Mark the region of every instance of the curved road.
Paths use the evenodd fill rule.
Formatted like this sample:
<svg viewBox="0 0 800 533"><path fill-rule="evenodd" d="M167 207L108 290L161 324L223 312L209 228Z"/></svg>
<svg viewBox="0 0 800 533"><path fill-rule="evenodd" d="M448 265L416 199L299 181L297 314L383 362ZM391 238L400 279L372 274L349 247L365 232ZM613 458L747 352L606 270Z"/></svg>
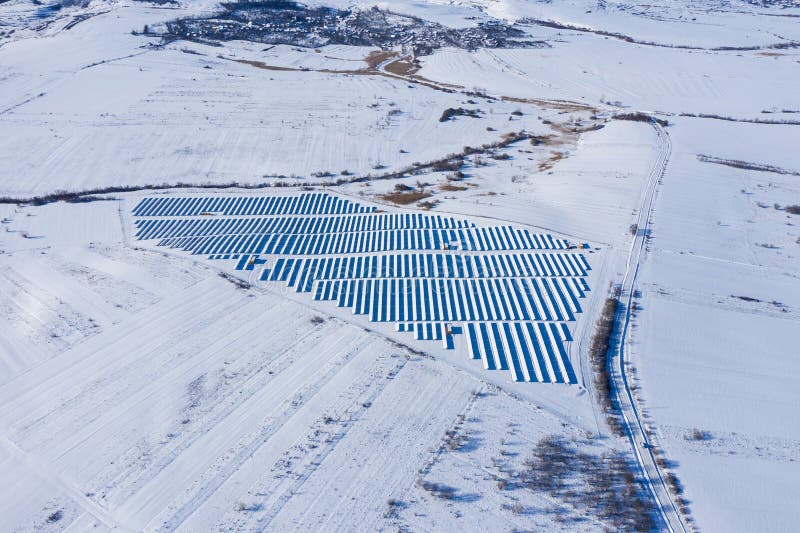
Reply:
<svg viewBox="0 0 800 533"><path fill-rule="evenodd" d="M647 235L657 187L664 175L671 152L671 142L668 134L662 126L654 122L652 124L660 141L660 149L658 157L652 168L637 218L638 230L631 244L627 262L625 275L621 286L620 299L624 310L616 348L608 363L615 397L620 409L626 433L649 490L656 501L665 526L671 533L685 533L687 528L666 484L666 475L659 467L649 438L629 386L625 365L625 354L633 301L640 266L643 259Z"/></svg>
<svg viewBox="0 0 800 533"><path fill-rule="evenodd" d="M665 173L671 152L671 142L668 134L662 126L653 121L652 125L660 142L659 154L651 170L637 217L638 230L630 246L625 273L621 286L620 301L623 305L624 310L615 349L608 363L615 399L620 407L623 424L630 444L650 493L656 501L665 528L672 533L686 533L688 530L668 488L665 474L659 467L649 438L630 389L625 367L625 353L628 333L630 326L632 306L640 265L644 257L645 245L657 188ZM250 271L246 280L252 284L254 271Z"/></svg>

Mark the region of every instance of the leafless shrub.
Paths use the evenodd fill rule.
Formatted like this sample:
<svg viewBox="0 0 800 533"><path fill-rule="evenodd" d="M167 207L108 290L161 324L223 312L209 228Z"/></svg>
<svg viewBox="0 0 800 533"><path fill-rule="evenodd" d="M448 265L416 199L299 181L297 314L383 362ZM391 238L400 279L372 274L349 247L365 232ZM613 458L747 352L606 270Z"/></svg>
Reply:
<svg viewBox="0 0 800 533"><path fill-rule="evenodd" d="M503 503L502 507L503 509L510 510L513 514L517 515L521 515L525 513L525 508L520 502L516 502L512 504Z"/></svg>
<svg viewBox="0 0 800 533"><path fill-rule="evenodd" d="M672 472L668 472L666 476L667 480L667 484L668 484L672 493L679 496L683 493L683 488L681 484L676 475Z"/></svg>
<svg viewBox="0 0 800 533"><path fill-rule="evenodd" d="M767 124L777 124L800 125L800 121L792 120L778 120L756 119L739 118L728 116L723 116L716 114L699 113L699 114L682 112L677 116L719 120L746 123Z"/></svg>
<svg viewBox="0 0 800 533"><path fill-rule="evenodd" d="M252 503L243 502L239 502L237 508L238 512L257 512L262 509L262 505L259 503L250 502Z"/></svg>
<svg viewBox="0 0 800 533"><path fill-rule="evenodd" d="M103 197L91 195L86 196L82 196L64 199L66 203L87 203L101 201L112 201L117 200L117 198L111 197Z"/></svg>
<svg viewBox="0 0 800 533"><path fill-rule="evenodd" d="M709 431L705 430L701 430L697 428L693 428L693 430L688 434L685 437L686 440L701 441L707 441L713 439L713 435Z"/></svg>
<svg viewBox="0 0 800 533"><path fill-rule="evenodd" d="M454 172L446 174L446 179L449 181L461 181L466 178L466 174L465 174L461 171L459 170Z"/></svg>
<svg viewBox="0 0 800 533"><path fill-rule="evenodd" d="M540 162L537 167L540 172L543 172L552 169L556 163L563 159L567 154L566 152L551 150L548 158Z"/></svg>
<svg viewBox="0 0 800 533"><path fill-rule="evenodd" d="M641 112L633 112L631 113L618 113L613 115L612 118L616 120L632 121L650 123L657 123L665 127L669 125L668 120L658 118Z"/></svg>
<svg viewBox="0 0 800 533"><path fill-rule="evenodd" d="M424 490L441 499L450 500L454 499L457 490L453 487L444 484L423 480L419 483Z"/></svg>
<svg viewBox="0 0 800 533"><path fill-rule="evenodd" d="M547 492L553 497L561 499L576 510L591 513L610 523L614 530L637 531L649 532L655 529L655 507L644 491L629 461L620 453L607 452L599 456L578 451L573 444L558 436L551 435L543 438L536 444L519 477L523 485L534 491Z"/></svg>
<svg viewBox="0 0 800 533"><path fill-rule="evenodd" d="M454 192L463 191L469 188L465 186L454 185L449 183L439 185L439 189L444 192Z"/></svg>
<svg viewBox="0 0 800 533"><path fill-rule="evenodd" d="M432 163L430 167L432 171L438 172L451 171L457 171L461 169L464 163L463 157L453 156L453 157L445 159Z"/></svg>
<svg viewBox="0 0 800 533"><path fill-rule="evenodd" d="M551 134L547 135L536 135L531 137L530 142L531 146L551 145L556 144L557 136Z"/></svg>
<svg viewBox="0 0 800 533"><path fill-rule="evenodd" d="M702 162L717 164L739 169L774 173L776 174L800 176L800 172L766 164L719 158L702 154L698 154L697 159Z"/></svg>
<svg viewBox="0 0 800 533"><path fill-rule="evenodd" d="M381 199L400 205L406 205L411 204L432 196L431 192L411 190L406 192L398 192L388 193L381 196Z"/></svg>
<svg viewBox="0 0 800 533"><path fill-rule="evenodd" d="M398 512L406 505L402 501L394 498L390 498L387 503L388 510L384 514L384 518L395 518L398 516Z"/></svg>
<svg viewBox="0 0 800 533"><path fill-rule="evenodd" d="M618 409L612 397L613 388L612 377L608 368L608 355L612 345L612 335L617 311L619 303L617 294L613 294L611 297L607 298L602 309L595 333L592 338L589 349L590 358L594 372L594 388L600 402L607 416L607 422L614 433L624 437L624 432L618 417Z"/></svg>
<svg viewBox="0 0 800 533"><path fill-rule="evenodd" d="M223 279L231 283L239 289L244 290L248 290L251 288L251 284L248 282L225 272L219 272L218 275Z"/></svg>
<svg viewBox="0 0 800 533"><path fill-rule="evenodd" d="M446 122L451 120L456 117L461 116L465 116L475 118L479 118L482 111L475 109L468 109L460 107L458 108L447 108L442 114L438 122Z"/></svg>

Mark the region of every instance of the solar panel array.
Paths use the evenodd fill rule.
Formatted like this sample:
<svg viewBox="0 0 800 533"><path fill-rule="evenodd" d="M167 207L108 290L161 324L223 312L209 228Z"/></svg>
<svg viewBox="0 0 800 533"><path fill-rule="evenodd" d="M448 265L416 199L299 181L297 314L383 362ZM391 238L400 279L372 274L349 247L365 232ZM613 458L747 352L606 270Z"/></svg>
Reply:
<svg viewBox="0 0 800 533"><path fill-rule="evenodd" d="M396 331L407 332L419 341L439 341L452 350L457 335L464 335L470 358L481 360L487 370L508 370L515 381L573 383L578 382L564 345L572 340L567 326L581 311L580 301L590 289L585 279L590 268L586 258L563 239L510 226L479 227L462 218L423 213L385 213L351 200L324 193L309 193L293 195L253 196L152 197L143 199L133 210L137 239L155 240L158 246L181 250L215 260L233 260L237 270L258 271L259 281L283 284L318 301L330 301L374 322L394 322Z"/></svg>

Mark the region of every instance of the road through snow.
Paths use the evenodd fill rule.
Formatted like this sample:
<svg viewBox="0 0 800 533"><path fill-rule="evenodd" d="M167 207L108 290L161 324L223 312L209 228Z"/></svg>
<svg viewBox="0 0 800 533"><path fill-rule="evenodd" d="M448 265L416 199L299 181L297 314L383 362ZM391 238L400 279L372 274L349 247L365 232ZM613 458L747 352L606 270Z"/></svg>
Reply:
<svg viewBox="0 0 800 533"><path fill-rule="evenodd" d="M631 245L626 266L626 271L621 285L620 300L624 307L621 326L618 337L618 343L608 363L616 400L621 412L625 430L650 492L657 502L662 517L668 530L673 533L688 531L672 498L663 473L659 467L649 438L630 388L625 366L625 351L631 316L632 306L640 265L644 257L645 246L650 225L650 219L657 188L664 176L671 152L671 142L668 134L662 125L652 122L661 145L659 153L651 171L637 219L637 230Z"/></svg>

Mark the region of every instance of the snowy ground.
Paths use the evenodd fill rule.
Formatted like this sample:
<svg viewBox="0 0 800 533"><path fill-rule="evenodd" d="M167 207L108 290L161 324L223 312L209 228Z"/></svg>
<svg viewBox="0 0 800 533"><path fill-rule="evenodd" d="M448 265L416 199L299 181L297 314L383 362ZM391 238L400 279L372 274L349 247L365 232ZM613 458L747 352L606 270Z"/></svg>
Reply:
<svg viewBox="0 0 800 533"><path fill-rule="evenodd" d="M434 459L447 431L467 408L474 418L486 402L502 401L501 416L485 414L496 425L514 422L526 434L516 453L524 458L527 443L555 432L579 439L594 432L591 414L579 391L563 386L551 391L503 390L481 378L482 369L463 362L464 354L436 357L414 354L383 333L345 322L329 304L295 301L279 291L241 290L201 262L125 246L120 208L128 202L112 201L4 209L10 230L4 238L3 273L6 317L3 348L2 441L4 492L2 522L13 530L36 530L46 527L147 529L230 529L348 527L356 523L388 528L406 514L418 524L414 506L421 468ZM490 442L474 443L464 451L481 449L480 464L500 454L492 426L479 425ZM500 506L492 499L486 503L503 523L524 527L527 514ZM480 500L496 481L465 476L469 484L448 483ZM449 505L432 512L429 528L450 516ZM399 517L387 515L389 499L407 502ZM529 505L539 504L546 524L550 502L531 495ZM71 220L61 232L57 220ZM500 385L512 385L507 378L494 380ZM571 424L564 429L562 410Z"/></svg>
<svg viewBox="0 0 800 533"><path fill-rule="evenodd" d="M641 275L638 325L633 340L633 362L639 369L643 402L668 456L674 461L699 524L714 524L722 530L749 529L788 530L797 519L791 502L798 495L794 481L800 473L796 451L800 442L800 426L791 422L798 400L798 366L794 345L800 317L800 282L798 278L798 219L775 206L800 197L796 176L737 169L696 160L696 153L713 153L750 161L769 161L798 168L788 147L799 135L780 126L725 124L709 127L700 139L681 121L674 128L675 162L669 169L653 215L654 226L648 262ZM747 513L736 512L738 497L748 500ZM710 433L707 440L693 438L694 429Z"/></svg>
<svg viewBox="0 0 800 533"><path fill-rule="evenodd" d="M613 436L594 397L587 349L608 287L623 280L635 220L664 142L648 123L613 119L613 114L645 111L667 120L672 152L657 191L628 349L637 401L669 471L679 479L688 512L687 528L708 531L791 531L797 522L800 429L794 412L799 402L796 342L800 312L798 216L790 206L800 205L799 7L789 0L768 7L740 1L630 3L573 1L381 2L381 7L459 28L495 18L516 24L549 48L464 50L447 48L419 58L419 71L403 76L387 71L391 56L375 67L375 47L327 46L317 50L245 43L168 43L133 33L176 17L213 13L214 1L157 5L129 0L74 2L60 9L14 0L0 3L0 196L15 199L66 191L152 185L291 184L281 195L339 180L381 175L463 153L462 176L433 167L409 177L340 183L334 193L397 211L418 209L386 201L398 184L431 194L432 214L464 215L482 225L511 224L589 244L590 287L568 351L581 379L577 386L521 383L483 371L459 344L455 353L353 317L351 313L298 294L258 285L246 290L218 274L231 266L140 245L132 238L130 209L146 194L260 193L264 191L184 189L113 194L103 201L0 206L0 526L4 531L348 529L596 531L615 528L614 521L567 498L522 486L525 461L544 437L557 435L587 454L631 453L626 440ZM473 112L441 121L447 108ZM523 140L502 145L507 134L525 131ZM340 0L314 5L351 6Z"/></svg>

